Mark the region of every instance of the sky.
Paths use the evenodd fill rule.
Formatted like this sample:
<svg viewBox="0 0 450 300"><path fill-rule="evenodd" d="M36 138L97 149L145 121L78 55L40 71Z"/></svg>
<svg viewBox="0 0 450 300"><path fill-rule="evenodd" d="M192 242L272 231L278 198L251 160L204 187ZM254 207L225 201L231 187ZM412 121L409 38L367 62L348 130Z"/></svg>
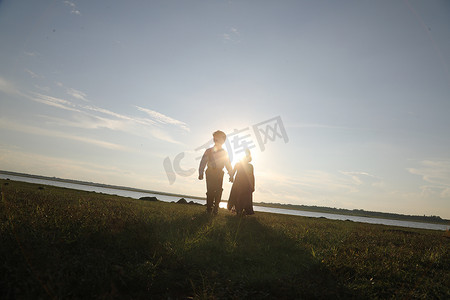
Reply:
<svg viewBox="0 0 450 300"><path fill-rule="evenodd" d="M25 1L2 0L0 7L0 170L80 180L198 196L205 196L205 181L197 180L199 158L210 144L213 132L220 129L228 135L226 147L234 166L247 146L252 151L256 181L255 202L286 203L420 215L436 215L450 219L450 2L445 0L327 1L227 1L223 0L195 1ZM224 199L228 198L231 183L224 179Z"/></svg>

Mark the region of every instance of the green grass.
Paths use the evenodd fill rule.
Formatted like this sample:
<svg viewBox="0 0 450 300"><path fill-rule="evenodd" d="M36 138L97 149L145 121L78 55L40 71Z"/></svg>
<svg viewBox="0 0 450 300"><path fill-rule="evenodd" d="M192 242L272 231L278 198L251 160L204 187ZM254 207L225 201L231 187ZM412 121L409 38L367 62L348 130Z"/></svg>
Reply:
<svg viewBox="0 0 450 300"><path fill-rule="evenodd" d="M173 298L219 299L366 298L450 298L450 261L448 232L414 229L313 218L261 213L249 217L239 218L222 209L216 217L206 216L203 206L184 205L161 202L149 202L102 194L1 180L2 196L0 207L0 287L2 298L77 298L164 299Z"/></svg>

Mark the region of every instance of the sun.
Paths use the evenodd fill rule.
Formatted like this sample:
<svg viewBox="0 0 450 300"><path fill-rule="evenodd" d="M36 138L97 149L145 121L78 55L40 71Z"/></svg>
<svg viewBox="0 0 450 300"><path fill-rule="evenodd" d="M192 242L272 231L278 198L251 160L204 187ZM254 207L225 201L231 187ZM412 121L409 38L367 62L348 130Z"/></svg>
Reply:
<svg viewBox="0 0 450 300"><path fill-rule="evenodd" d="M262 159L262 156L260 151L256 151L258 150L255 148L251 149L250 150L252 158L252 164L260 164ZM238 153L234 152L232 158L231 163L233 166L244 158L246 155L245 151L239 151Z"/></svg>
<svg viewBox="0 0 450 300"><path fill-rule="evenodd" d="M245 157L245 152L243 151L237 153L235 153L237 152L233 153L232 161L231 162L233 166L240 161Z"/></svg>

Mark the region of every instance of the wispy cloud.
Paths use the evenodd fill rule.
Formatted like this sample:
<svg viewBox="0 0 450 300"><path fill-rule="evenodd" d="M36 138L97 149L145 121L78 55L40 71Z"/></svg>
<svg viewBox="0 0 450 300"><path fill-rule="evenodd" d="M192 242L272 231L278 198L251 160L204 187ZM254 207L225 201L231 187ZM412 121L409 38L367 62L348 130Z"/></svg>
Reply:
<svg viewBox="0 0 450 300"><path fill-rule="evenodd" d="M284 125L287 128L301 128L308 129L308 128L315 129L357 129L359 130L364 129L360 127L356 128L340 126L327 124L311 123L288 123Z"/></svg>
<svg viewBox="0 0 450 300"><path fill-rule="evenodd" d="M38 53L36 52L32 52L26 51L23 53L27 56L34 57L38 55Z"/></svg>
<svg viewBox="0 0 450 300"><path fill-rule="evenodd" d="M12 83L0 77L0 92L12 95L17 95L35 102L72 112L72 114L62 118L56 118L51 116L47 116L48 121L52 122L53 125L59 125L67 127L97 129L104 128L112 130L120 131L140 137L147 138L152 137L167 142L177 144L181 144L168 133L166 129L171 129L161 125L173 125L186 131L189 131L187 124L155 111L135 106L139 111L146 113L147 117L130 116L122 114L103 108L92 105L72 102L63 98L48 95L43 92L51 89L44 87L36 86L41 92L23 93ZM85 93L75 89L65 87L61 82L55 82L57 86L64 89L70 95L75 99L89 102Z"/></svg>
<svg viewBox="0 0 450 300"><path fill-rule="evenodd" d="M67 127L87 129L98 129L105 128L113 130L120 130L122 126L122 121L109 119L87 114L82 113L80 114L75 114L70 118L62 118L45 115L37 115L44 120L47 125L62 127Z"/></svg>
<svg viewBox="0 0 450 300"><path fill-rule="evenodd" d="M190 131L190 130L187 124L183 122L170 117L161 113L148 109L137 106L136 107L137 109L141 111L146 113L148 115L153 118L153 120L159 123L164 124L168 124L177 126L182 129L186 131Z"/></svg>
<svg viewBox="0 0 450 300"><path fill-rule="evenodd" d="M50 87L46 86L39 86L41 85L34 84L33 86L37 89L42 91L45 92L50 92Z"/></svg>
<svg viewBox="0 0 450 300"><path fill-rule="evenodd" d="M93 106L83 105L78 105L66 100L40 94L35 94L38 95L31 100L44 104L75 112L77 113L66 119L48 117L53 123L61 126L91 129L97 129L104 128L112 130L120 131L131 134L136 136L148 138L150 136L163 141L176 144L181 144L171 137L168 133L161 129L153 125L157 124L153 120L142 118L132 117L114 112L106 109Z"/></svg>
<svg viewBox="0 0 450 300"><path fill-rule="evenodd" d="M20 92L13 83L10 82L0 77L0 92L2 92L11 95L15 95L20 94Z"/></svg>
<svg viewBox="0 0 450 300"><path fill-rule="evenodd" d="M134 119L130 117L122 114L116 113L112 111L94 106L82 106L84 109L99 113L106 115L112 116L119 119L128 120L132 120Z"/></svg>
<svg viewBox="0 0 450 300"><path fill-rule="evenodd" d="M352 171L341 171L340 173L347 176L351 178L354 183L354 184L359 185L367 184L373 186L378 186L381 181L382 180L378 177L374 175L370 174L366 172Z"/></svg>
<svg viewBox="0 0 450 300"><path fill-rule="evenodd" d="M69 127L89 129L98 129L103 128L123 132L137 136L147 138L151 136L160 140L176 144L181 144L171 137L168 133L161 129L153 125L157 124L152 120L143 118L133 117L121 114L105 109L93 106L83 105L78 105L66 100L40 94L36 94L37 96L31 99L34 101L44 104L75 112L72 116L63 119L49 116L41 116L54 125Z"/></svg>
<svg viewBox="0 0 450 300"><path fill-rule="evenodd" d="M86 98L87 95L85 93L78 90L72 88L68 88L66 91L68 95L72 96L74 98L87 102L89 102Z"/></svg>
<svg viewBox="0 0 450 300"><path fill-rule="evenodd" d="M74 2L68 1L64 1L64 4L70 7L71 11L71 14L80 15L81 15L81 12L76 8L76 4Z"/></svg>
<svg viewBox="0 0 450 300"><path fill-rule="evenodd" d="M59 82L55 82L56 86L65 89L66 94L78 100L81 100L85 102L90 102L87 98L87 94L79 90L69 87L65 86L63 83Z"/></svg>
<svg viewBox="0 0 450 300"><path fill-rule="evenodd" d="M222 34L222 37L225 42L240 42L240 37L241 35L238 29L234 27L231 27L228 31Z"/></svg>
<svg viewBox="0 0 450 300"><path fill-rule="evenodd" d="M422 178L427 184L421 186L422 193L425 195L430 194L438 194L441 198L450 197L450 160L424 160L419 162L419 167L408 168L407 170L412 174L421 176Z"/></svg>
<svg viewBox="0 0 450 300"><path fill-rule="evenodd" d="M43 76L39 75L28 69L25 69L25 72L29 74L31 77L36 79L37 78L43 78Z"/></svg>
<svg viewBox="0 0 450 300"><path fill-rule="evenodd" d="M49 124L66 127L90 129L101 129L101 128L124 132L136 136L145 138L152 137L170 143L179 144L181 143L174 139L166 132L153 125L156 123L151 120L142 118L131 117L113 112L109 110L92 106L79 106L80 110L76 111L79 113L73 115L69 118L60 118L40 115L40 117L46 119ZM46 104L54 106L54 103L51 102ZM60 108L67 109L63 107Z"/></svg>
<svg viewBox="0 0 450 300"><path fill-rule="evenodd" d="M103 141L99 139L95 139L89 138L82 136L74 135L67 132L63 132L54 130L50 130L38 127L25 125L26 124L16 122L5 118L0 118L0 124L2 128L14 131L18 131L34 135L48 136L49 137L67 139L85 143L109 149L116 150L127 151L131 151L131 149L119 144Z"/></svg>
<svg viewBox="0 0 450 300"><path fill-rule="evenodd" d="M66 110L77 112L81 112L80 110L76 108L76 105L67 100L45 95L38 93L34 93L34 95L28 98L36 102Z"/></svg>

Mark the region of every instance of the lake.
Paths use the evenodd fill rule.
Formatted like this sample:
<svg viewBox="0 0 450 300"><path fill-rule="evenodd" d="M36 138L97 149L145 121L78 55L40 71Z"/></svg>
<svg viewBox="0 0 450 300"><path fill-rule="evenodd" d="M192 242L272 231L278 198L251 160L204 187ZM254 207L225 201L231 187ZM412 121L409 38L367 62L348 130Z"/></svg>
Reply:
<svg viewBox="0 0 450 300"><path fill-rule="evenodd" d="M348 220L348 221L387 225L414 228L438 230L448 230L450 226L448 225L406 221L385 219L353 216L304 211L278 208L263 207L255 205L253 209L257 212L263 212L293 215L307 217L324 218L336 220ZM141 192L131 191L119 189L101 187L79 184L41 179L2 174L0 174L0 179L8 179L18 181L63 187L73 189L88 191L93 191L98 193L102 193L127 197L138 199L145 196L153 196L158 198L159 200L167 202L178 201L180 197ZM192 201L196 203L205 204L205 200L201 200L187 197L183 197L188 201ZM226 208L226 202L222 202L219 207Z"/></svg>

